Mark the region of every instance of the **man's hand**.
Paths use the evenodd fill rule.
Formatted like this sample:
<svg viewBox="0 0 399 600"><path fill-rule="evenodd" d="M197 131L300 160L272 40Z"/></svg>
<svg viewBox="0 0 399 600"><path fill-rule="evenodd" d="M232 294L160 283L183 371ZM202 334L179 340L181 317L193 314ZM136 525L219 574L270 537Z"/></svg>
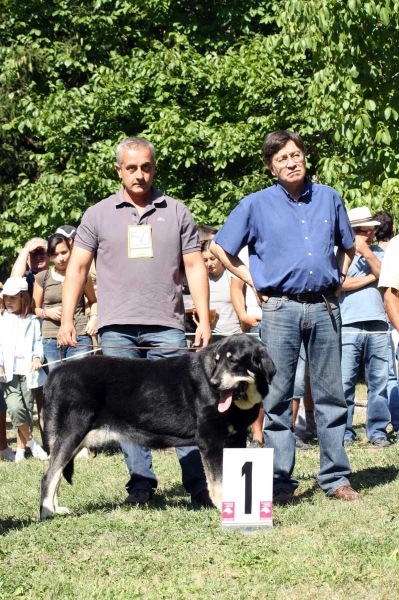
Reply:
<svg viewBox="0 0 399 600"><path fill-rule="evenodd" d="M202 347L206 347L210 343L212 335L211 330L209 323L205 324L201 324L201 321L197 328L195 333L195 337L194 346L199 348ZM202 346L200 345L202 341Z"/></svg>
<svg viewBox="0 0 399 600"><path fill-rule="evenodd" d="M27 253L37 252L35 251L40 250L44 253L48 252L47 251L47 247L43 244L33 241L29 241L24 248Z"/></svg>
<svg viewBox="0 0 399 600"><path fill-rule="evenodd" d="M87 324L85 329L85 333L90 336L94 336L96 331L97 317L95 316L91 317L90 317Z"/></svg>
<svg viewBox="0 0 399 600"><path fill-rule="evenodd" d="M255 290L255 288L253 288L255 293L255 296L257 300L259 306L262 307L262 302L263 302L267 303L269 299L269 296L267 296Z"/></svg>
<svg viewBox="0 0 399 600"><path fill-rule="evenodd" d="M60 326L57 337L58 344L62 346L77 347L76 330L72 323L71 325L65 325L65 324Z"/></svg>
<svg viewBox="0 0 399 600"><path fill-rule="evenodd" d="M354 242L355 249L356 253L363 255L361 256L366 256L372 254L372 252L369 245L365 240L364 236L356 235Z"/></svg>

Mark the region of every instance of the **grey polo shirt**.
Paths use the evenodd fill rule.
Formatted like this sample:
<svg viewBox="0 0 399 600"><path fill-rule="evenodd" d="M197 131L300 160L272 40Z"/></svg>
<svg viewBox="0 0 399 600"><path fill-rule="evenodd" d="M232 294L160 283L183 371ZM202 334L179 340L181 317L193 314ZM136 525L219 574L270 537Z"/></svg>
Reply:
<svg viewBox="0 0 399 600"><path fill-rule="evenodd" d="M90 207L84 214L75 239L75 245L96 254L98 310L98 328L111 325L158 325L184 330L184 309L182 297L183 270L182 255L200 250L198 235L193 218L185 205L163 194L153 186L151 200L141 217L133 204L125 200L122 188L115 194ZM150 224L152 228L153 258L129 258L128 245L129 225L144 225Z"/></svg>

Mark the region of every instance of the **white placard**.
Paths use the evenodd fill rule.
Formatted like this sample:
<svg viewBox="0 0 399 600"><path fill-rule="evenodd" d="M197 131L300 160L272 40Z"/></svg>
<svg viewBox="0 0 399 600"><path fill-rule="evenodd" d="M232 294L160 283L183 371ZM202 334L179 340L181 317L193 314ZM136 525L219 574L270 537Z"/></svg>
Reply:
<svg viewBox="0 0 399 600"><path fill-rule="evenodd" d="M145 224L141 225L128 225L128 258L153 258L152 227L150 224Z"/></svg>
<svg viewBox="0 0 399 600"><path fill-rule="evenodd" d="M272 528L273 498L273 449L267 448L243 448L239 449L225 449L223 456L223 483L222 506L222 530L241 529L245 532L250 532L255 530Z"/></svg>

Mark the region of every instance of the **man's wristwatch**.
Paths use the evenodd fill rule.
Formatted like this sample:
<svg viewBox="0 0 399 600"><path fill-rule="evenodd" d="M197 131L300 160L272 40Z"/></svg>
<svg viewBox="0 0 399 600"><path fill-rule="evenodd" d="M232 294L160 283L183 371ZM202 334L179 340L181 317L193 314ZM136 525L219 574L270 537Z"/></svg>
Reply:
<svg viewBox="0 0 399 600"><path fill-rule="evenodd" d="M342 279L341 283L344 283L347 276L347 274L345 274L341 273L341 281Z"/></svg>

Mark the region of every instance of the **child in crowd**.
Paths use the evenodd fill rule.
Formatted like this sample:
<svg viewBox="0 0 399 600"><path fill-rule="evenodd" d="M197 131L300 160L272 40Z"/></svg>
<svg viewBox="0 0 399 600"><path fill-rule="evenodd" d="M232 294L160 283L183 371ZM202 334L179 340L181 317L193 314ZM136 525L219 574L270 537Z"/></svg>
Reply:
<svg viewBox="0 0 399 600"><path fill-rule="evenodd" d="M46 378L41 362L43 358L43 348L39 320L32 313L27 281L25 277L11 277L5 283L3 289L3 305L1 309L0 328L0 379L5 398L7 409L14 427L18 429L20 439L15 458L15 462L19 462L25 459L25 447L29 447L33 456L45 461L49 457L37 441L32 437L34 395L32 390L42 386Z"/></svg>
<svg viewBox="0 0 399 600"><path fill-rule="evenodd" d="M226 270L222 263L209 250L209 246L212 240L206 240L202 246L201 251L208 273L210 292L210 307L216 310L217 319L214 325L211 326L212 333L224 336L232 335L241 331L239 320L231 301L231 295L230 291L231 281L231 276L230 272Z"/></svg>

